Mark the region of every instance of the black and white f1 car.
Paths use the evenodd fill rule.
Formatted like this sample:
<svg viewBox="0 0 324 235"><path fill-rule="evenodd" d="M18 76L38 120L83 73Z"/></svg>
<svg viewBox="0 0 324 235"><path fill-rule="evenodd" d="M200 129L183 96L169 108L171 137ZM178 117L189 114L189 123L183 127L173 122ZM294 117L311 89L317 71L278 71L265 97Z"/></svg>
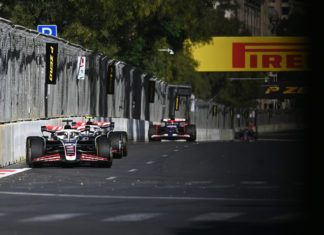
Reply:
<svg viewBox="0 0 324 235"><path fill-rule="evenodd" d="M68 123L64 126L41 126L42 136L28 136L26 142L26 163L31 167L42 165L44 163L51 163L55 162L71 164L88 162L107 167L111 167L114 154L113 151L113 144L114 139L113 135L110 136L112 126L111 123L96 123L93 125L85 125L82 127L73 122L74 126L69 125L73 120L64 120ZM45 135L45 133L49 133L49 135Z"/></svg>
<svg viewBox="0 0 324 235"><path fill-rule="evenodd" d="M172 140L183 139L189 141L195 141L196 139L196 127L194 124L190 124L187 120L187 119L180 118L177 118L173 119L162 119L160 124L151 125L149 126L148 137L150 141L155 141L153 140L159 141L163 139Z"/></svg>

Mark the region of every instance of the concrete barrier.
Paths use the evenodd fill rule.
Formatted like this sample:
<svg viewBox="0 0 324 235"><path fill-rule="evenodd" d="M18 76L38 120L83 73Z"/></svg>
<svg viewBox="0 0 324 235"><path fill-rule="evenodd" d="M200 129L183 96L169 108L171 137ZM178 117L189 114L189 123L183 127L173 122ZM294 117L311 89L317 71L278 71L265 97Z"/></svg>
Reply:
<svg viewBox="0 0 324 235"><path fill-rule="evenodd" d="M216 141L229 140L233 140L234 138L234 131L231 129L213 129L197 128L197 141Z"/></svg>
<svg viewBox="0 0 324 235"><path fill-rule="evenodd" d="M148 134L147 136L149 125L149 121L133 119L119 118L112 118L112 121L115 122L115 131L126 131L128 135L128 139L135 141L148 141Z"/></svg>
<svg viewBox="0 0 324 235"><path fill-rule="evenodd" d="M304 129L304 126L300 124L296 123L277 123L279 124L275 124L259 125L258 128L258 133L262 133L277 132L284 131L299 130Z"/></svg>
<svg viewBox="0 0 324 235"><path fill-rule="evenodd" d="M58 125L60 120L40 120L38 121L33 121L13 123L8 124L0 125L0 166L4 166L9 165L15 163L24 159L25 155L25 142L27 136L37 135L41 135L41 125Z"/></svg>
<svg viewBox="0 0 324 235"><path fill-rule="evenodd" d="M63 118L58 119L29 121L18 122L0 125L0 167L6 166L12 164L25 160L25 143L27 136L37 136L41 135L41 126L46 125L62 125ZM99 121L115 121L115 131L127 131L129 140L138 141L148 141L148 135L147 135L150 121L123 118L98 118ZM197 128L197 141L225 141L234 139L234 129L215 129ZM258 133L283 131L301 129L301 126L293 123L288 124L284 123L282 124L275 124L258 126ZM84 118L80 117L73 117L73 121L84 121Z"/></svg>

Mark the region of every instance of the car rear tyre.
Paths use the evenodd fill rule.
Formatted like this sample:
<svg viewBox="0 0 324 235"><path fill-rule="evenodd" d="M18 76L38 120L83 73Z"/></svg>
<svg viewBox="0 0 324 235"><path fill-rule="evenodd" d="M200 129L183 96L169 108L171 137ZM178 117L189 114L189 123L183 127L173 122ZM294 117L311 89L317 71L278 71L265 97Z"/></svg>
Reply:
<svg viewBox="0 0 324 235"><path fill-rule="evenodd" d="M196 125L189 125L187 128L187 134L191 136L190 137L188 140L189 141L195 141L196 139Z"/></svg>
<svg viewBox="0 0 324 235"><path fill-rule="evenodd" d="M120 132L111 132L109 135L109 136L111 147L113 151L113 157L116 158L121 158L123 155L123 151L122 153L123 148L123 144L122 137Z"/></svg>
<svg viewBox="0 0 324 235"><path fill-rule="evenodd" d="M111 147L109 139L105 136L100 136L96 139L97 155L100 157L107 158L107 160L106 162L102 162L100 165L110 168L112 165L112 156Z"/></svg>
<svg viewBox="0 0 324 235"><path fill-rule="evenodd" d="M123 156L127 156L128 154L128 139L127 132L122 131L120 132L121 134L121 138L123 147L122 154Z"/></svg>
<svg viewBox="0 0 324 235"><path fill-rule="evenodd" d="M33 159L43 156L45 151L44 144L44 139L40 137L27 137L26 142L26 164L30 167L36 167L41 165L38 163L33 162Z"/></svg>

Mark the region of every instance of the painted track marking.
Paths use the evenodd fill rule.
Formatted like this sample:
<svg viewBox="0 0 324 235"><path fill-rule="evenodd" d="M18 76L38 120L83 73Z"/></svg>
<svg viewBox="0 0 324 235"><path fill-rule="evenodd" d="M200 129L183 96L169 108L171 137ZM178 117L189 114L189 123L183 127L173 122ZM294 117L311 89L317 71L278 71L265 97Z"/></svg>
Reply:
<svg viewBox="0 0 324 235"><path fill-rule="evenodd" d="M101 221L108 222L133 222L147 220L161 215L161 213L136 213L134 214L129 214L112 217L107 218Z"/></svg>
<svg viewBox="0 0 324 235"><path fill-rule="evenodd" d="M113 180L117 178L116 176L114 176L106 178L106 180Z"/></svg>
<svg viewBox="0 0 324 235"><path fill-rule="evenodd" d="M82 213L64 213L62 214L51 214L38 216L25 219L21 220L21 222L44 222L57 221L62 220L69 219L80 216L85 215Z"/></svg>
<svg viewBox="0 0 324 235"><path fill-rule="evenodd" d="M2 178L13 175L19 173L32 169L30 168L23 168L21 169L0 169L0 178Z"/></svg>
<svg viewBox="0 0 324 235"><path fill-rule="evenodd" d="M139 170L137 169L130 169L132 170L128 170L128 172L135 172Z"/></svg>
<svg viewBox="0 0 324 235"><path fill-rule="evenodd" d="M198 201L196 200L205 201L221 201L254 202L278 202L285 203L283 202L294 203L300 203L300 200L292 199L272 198L274 199L268 198L236 198L214 197L191 197L161 196L134 196L112 195L96 195L74 194L66 194L48 193L16 192L4 191L0 191L0 195L26 196L52 197L73 198L97 199L116 199L139 200L177 200Z"/></svg>

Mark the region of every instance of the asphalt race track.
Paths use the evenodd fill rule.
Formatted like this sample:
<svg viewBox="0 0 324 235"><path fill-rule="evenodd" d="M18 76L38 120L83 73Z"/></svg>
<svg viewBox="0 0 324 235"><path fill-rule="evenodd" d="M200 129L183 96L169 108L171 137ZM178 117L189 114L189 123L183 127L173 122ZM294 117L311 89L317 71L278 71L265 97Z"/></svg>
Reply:
<svg viewBox="0 0 324 235"><path fill-rule="evenodd" d="M53 234L166 234L182 235L193 234L263 234L304 234L306 220L309 215L306 209L308 197L308 187L305 173L308 169L303 142L295 136L287 135L279 136L273 135L254 142L201 142L197 143L175 142L131 143L129 147L129 155L122 159L114 159L112 168L97 168L88 166L68 167L57 167L49 166L28 170L6 177L0 178L0 234L44 234L48 235ZM7 168L26 168L22 163Z"/></svg>

